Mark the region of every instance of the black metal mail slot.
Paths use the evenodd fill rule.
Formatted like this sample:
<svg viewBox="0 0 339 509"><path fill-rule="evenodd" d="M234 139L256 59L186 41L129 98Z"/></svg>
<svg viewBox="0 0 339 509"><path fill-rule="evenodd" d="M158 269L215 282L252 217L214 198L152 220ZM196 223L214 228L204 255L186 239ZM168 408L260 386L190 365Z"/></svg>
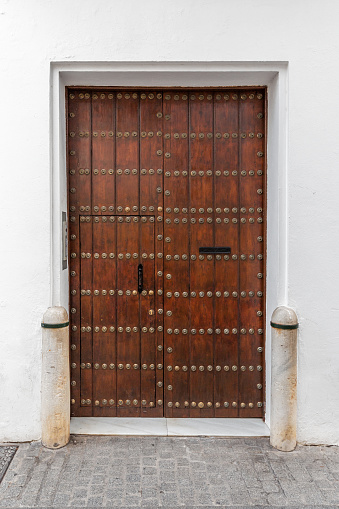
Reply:
<svg viewBox="0 0 339 509"><path fill-rule="evenodd" d="M199 249L199 253L219 254L222 253L229 253L231 252L231 248L229 247L200 247Z"/></svg>

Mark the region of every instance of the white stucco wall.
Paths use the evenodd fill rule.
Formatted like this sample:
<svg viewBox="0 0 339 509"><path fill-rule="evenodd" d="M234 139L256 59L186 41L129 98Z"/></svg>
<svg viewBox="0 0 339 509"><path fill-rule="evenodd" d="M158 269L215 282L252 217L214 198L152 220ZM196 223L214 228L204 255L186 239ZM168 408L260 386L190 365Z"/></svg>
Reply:
<svg viewBox="0 0 339 509"><path fill-rule="evenodd" d="M300 318L298 385L298 441L306 443L339 444L339 290L339 264L337 260L339 241L337 190L339 185L337 127L339 112L338 90L339 72L337 61L339 38L337 27L339 3L333 0L181 0L108 2L87 0L2 0L0 7L1 118L0 185L1 230L0 363L0 440L29 440L40 438L41 316L52 302L51 273L51 181L50 80L51 62L167 61L232 62L288 62L288 155L287 196L288 200L287 281L281 304L292 305Z"/></svg>

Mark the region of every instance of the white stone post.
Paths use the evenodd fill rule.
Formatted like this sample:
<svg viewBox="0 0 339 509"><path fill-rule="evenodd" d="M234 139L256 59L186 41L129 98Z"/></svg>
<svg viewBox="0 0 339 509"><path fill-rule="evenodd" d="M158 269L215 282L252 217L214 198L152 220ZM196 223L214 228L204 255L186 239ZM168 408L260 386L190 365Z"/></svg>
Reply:
<svg viewBox="0 0 339 509"><path fill-rule="evenodd" d="M271 323L272 331L272 366L271 371L272 381L271 404L271 418L270 441L271 445L279 450L287 452L293 450L296 446L297 408L297 337L298 321L296 313L291 309L285 306L281 306L276 308L272 315Z"/></svg>
<svg viewBox="0 0 339 509"><path fill-rule="evenodd" d="M56 449L64 446L69 442L70 436L70 388L69 355L69 325L67 312L63 307L58 306L48 308L43 317L42 326L42 406L41 414L42 430L42 442L44 446L52 449Z"/></svg>

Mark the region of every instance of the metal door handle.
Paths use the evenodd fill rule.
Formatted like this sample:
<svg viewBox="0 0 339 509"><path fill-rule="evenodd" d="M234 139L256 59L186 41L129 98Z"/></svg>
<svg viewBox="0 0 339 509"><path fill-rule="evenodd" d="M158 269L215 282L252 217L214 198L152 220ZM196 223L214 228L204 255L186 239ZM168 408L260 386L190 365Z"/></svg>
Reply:
<svg viewBox="0 0 339 509"><path fill-rule="evenodd" d="M138 291L140 294L143 290L143 266L144 265L140 264L138 266Z"/></svg>

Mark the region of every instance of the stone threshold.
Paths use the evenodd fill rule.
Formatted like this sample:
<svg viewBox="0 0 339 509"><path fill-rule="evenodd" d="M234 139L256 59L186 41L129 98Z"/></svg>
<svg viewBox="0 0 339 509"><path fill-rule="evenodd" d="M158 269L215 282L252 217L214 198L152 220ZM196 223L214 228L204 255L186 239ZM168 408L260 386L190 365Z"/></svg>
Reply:
<svg viewBox="0 0 339 509"><path fill-rule="evenodd" d="M71 434L90 435L112 435L159 436L199 436L222 437L267 437L271 435L268 427L262 419L248 418L249 419L221 418L210 418L198 419L184 418L180 419L176 418L150 418L96 417L73 417L71 420Z"/></svg>

